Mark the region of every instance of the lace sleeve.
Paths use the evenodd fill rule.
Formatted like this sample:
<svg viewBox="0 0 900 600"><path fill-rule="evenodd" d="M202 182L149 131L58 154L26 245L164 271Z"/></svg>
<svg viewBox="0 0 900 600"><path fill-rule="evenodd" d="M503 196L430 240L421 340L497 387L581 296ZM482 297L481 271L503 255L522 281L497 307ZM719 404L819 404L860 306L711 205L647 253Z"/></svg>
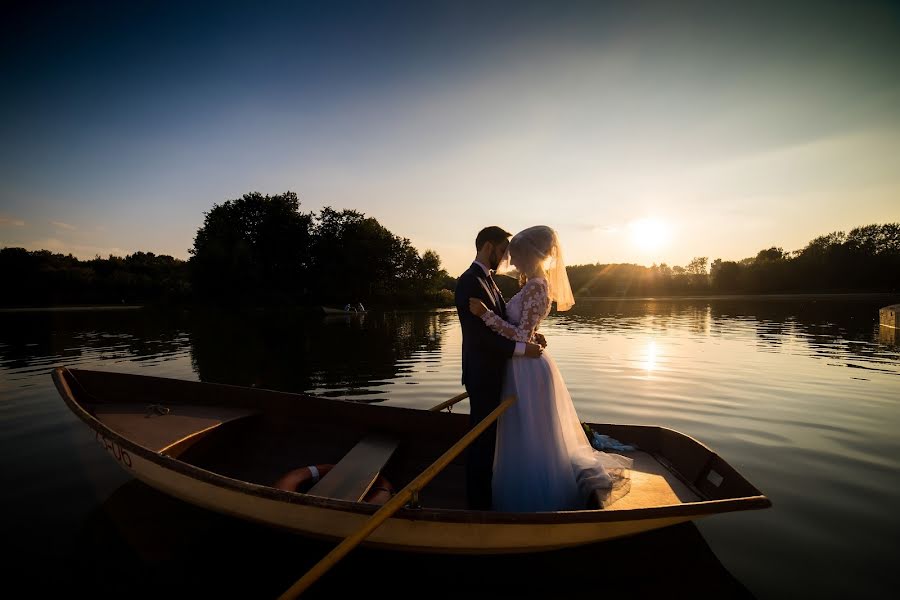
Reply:
<svg viewBox="0 0 900 600"><path fill-rule="evenodd" d="M522 292L522 317L519 325L514 325L507 322L490 310L486 311L481 318L493 331L506 338L519 342L529 342L537 326L546 314L550 304L547 283L545 279L532 279L527 282Z"/></svg>

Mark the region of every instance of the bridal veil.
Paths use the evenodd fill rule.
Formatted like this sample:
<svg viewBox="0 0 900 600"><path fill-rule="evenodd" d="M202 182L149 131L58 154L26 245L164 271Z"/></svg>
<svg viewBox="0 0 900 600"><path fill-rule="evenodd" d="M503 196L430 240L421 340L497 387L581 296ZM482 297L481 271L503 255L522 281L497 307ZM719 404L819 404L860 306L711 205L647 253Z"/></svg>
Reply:
<svg viewBox="0 0 900 600"><path fill-rule="evenodd" d="M538 225L523 230L512 237L506 255L497 270L499 272L507 272L532 273L538 265L545 273L549 288L550 300L557 303L557 311L568 311L575 303L573 294L567 274L562 247L557 234L552 228L544 225Z"/></svg>

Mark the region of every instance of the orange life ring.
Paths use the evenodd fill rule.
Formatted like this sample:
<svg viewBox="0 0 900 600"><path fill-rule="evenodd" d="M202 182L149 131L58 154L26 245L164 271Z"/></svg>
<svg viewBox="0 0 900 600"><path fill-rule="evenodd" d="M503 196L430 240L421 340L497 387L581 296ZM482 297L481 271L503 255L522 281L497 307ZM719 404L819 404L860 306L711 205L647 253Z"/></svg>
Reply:
<svg viewBox="0 0 900 600"><path fill-rule="evenodd" d="M335 465L331 464L319 464L292 470L279 478L274 487L287 491L297 492L300 487L308 483L315 484L331 470ZM392 497L394 490L393 486L383 475L379 474L363 501L372 504L384 504Z"/></svg>

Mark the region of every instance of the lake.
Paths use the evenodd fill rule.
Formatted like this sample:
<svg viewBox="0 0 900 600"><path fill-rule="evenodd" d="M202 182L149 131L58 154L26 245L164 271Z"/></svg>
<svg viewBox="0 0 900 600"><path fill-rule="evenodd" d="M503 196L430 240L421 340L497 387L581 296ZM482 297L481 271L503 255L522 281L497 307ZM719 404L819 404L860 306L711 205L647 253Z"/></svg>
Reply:
<svg viewBox="0 0 900 600"><path fill-rule="evenodd" d="M310 591L319 596L383 588L396 597L447 597L461 593L524 597L541 588L560 598L610 594L736 597L894 597L900 579L896 567L900 518L900 333L878 325L878 307L900 301L896 295L581 301L568 313L551 314L543 328L583 421L666 426L690 435L714 449L774 502L771 509L713 516L682 526L586 548L534 555L483 558L410 555L359 549ZM5 538L14 550L7 572L24 577L33 593L57 586L73 593L195 595L199 590L274 598L331 546L221 516L172 500L128 478L66 407L51 383L50 369L62 365L258 387L425 409L459 392L461 335L454 310L374 312L365 315L312 318L288 311L141 310L0 312L0 440Z"/></svg>

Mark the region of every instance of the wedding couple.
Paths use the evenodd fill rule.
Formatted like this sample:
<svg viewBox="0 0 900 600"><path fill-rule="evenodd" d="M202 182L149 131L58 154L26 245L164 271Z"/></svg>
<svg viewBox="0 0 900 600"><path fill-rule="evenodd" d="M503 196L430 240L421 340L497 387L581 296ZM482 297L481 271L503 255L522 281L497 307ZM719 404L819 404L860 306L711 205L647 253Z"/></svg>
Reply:
<svg viewBox="0 0 900 600"><path fill-rule="evenodd" d="M463 335L462 380L470 399L472 426L481 421L499 405L501 397L516 395L517 401L467 449L467 498L470 509L527 512L587 509L593 492L599 491L600 507L606 507L629 491L632 458L596 451L588 441L556 363L545 349L547 342L537 329L555 301L560 312L575 305L556 231L546 226L531 227L513 235L494 225L479 232L476 239L477 259L458 279L455 298ZM521 289L506 303L491 274L508 268L510 264L518 272Z"/></svg>

